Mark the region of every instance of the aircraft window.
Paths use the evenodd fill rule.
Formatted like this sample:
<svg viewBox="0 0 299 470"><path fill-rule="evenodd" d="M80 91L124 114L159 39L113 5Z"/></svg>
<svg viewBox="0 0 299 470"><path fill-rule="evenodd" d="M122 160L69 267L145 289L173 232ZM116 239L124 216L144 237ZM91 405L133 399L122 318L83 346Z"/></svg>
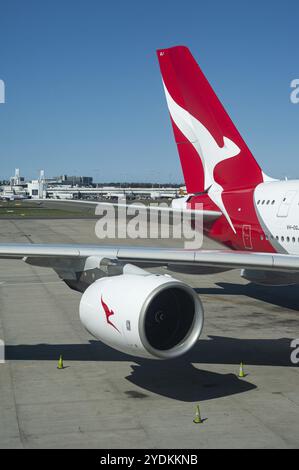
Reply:
<svg viewBox="0 0 299 470"><path fill-rule="evenodd" d="M260 235L260 239L263 240L264 239L263 235Z"/></svg>
<svg viewBox="0 0 299 470"><path fill-rule="evenodd" d="M274 237L271 233L271 239L275 238Z"/></svg>
<svg viewBox="0 0 299 470"><path fill-rule="evenodd" d="M276 240L279 240L279 236L276 236ZM299 237L298 240L299 242Z"/></svg>
<svg viewBox="0 0 299 470"><path fill-rule="evenodd" d="M275 202L275 200L272 200L271 204L273 205Z"/></svg>
<svg viewBox="0 0 299 470"><path fill-rule="evenodd" d="M284 236L281 236L281 241L284 241Z"/></svg>
<svg viewBox="0 0 299 470"><path fill-rule="evenodd" d="M265 201L264 199L262 202L262 206L265 202Z"/></svg>
<svg viewBox="0 0 299 470"><path fill-rule="evenodd" d="M270 202L270 201L269 199L267 202L267 206Z"/></svg>
<svg viewBox="0 0 299 470"><path fill-rule="evenodd" d="M290 241L290 239L287 235L286 241L287 240L288 243Z"/></svg>
<svg viewBox="0 0 299 470"><path fill-rule="evenodd" d="M258 200L257 203L258 206L260 204L260 200Z"/></svg>
<svg viewBox="0 0 299 470"><path fill-rule="evenodd" d="M285 202L286 198L283 198L283 202Z"/></svg>
<svg viewBox="0 0 299 470"><path fill-rule="evenodd" d="M294 244L295 240L295 237L292 237L292 241Z"/></svg>

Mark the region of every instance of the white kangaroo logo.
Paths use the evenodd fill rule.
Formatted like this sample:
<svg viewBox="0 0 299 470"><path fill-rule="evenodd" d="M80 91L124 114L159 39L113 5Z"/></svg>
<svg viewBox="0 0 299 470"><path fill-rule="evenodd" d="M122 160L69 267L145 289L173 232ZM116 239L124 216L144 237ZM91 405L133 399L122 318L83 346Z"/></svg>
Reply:
<svg viewBox="0 0 299 470"><path fill-rule="evenodd" d="M169 93L163 82L167 102L170 114L176 125L194 147L201 159L204 170L204 186L205 190L209 189L209 196L224 214L232 229L236 233L234 227L222 200L222 195L223 189L214 179L213 171L216 165L223 160L234 157L239 154L241 150L233 141L226 137L223 137L224 147L219 147L216 141L209 131L205 127L205 126L187 111L175 102Z"/></svg>

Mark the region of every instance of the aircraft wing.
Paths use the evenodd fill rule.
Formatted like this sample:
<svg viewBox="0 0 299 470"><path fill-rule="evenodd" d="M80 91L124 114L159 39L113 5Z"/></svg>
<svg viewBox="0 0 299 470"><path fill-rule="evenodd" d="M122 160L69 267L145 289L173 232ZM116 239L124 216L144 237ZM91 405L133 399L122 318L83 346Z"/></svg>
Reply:
<svg viewBox="0 0 299 470"><path fill-rule="evenodd" d="M142 204L134 204L116 203L96 202L97 206L101 207L113 206L117 208L124 208L128 210L128 215L132 214L132 211L143 210L151 211L156 212L166 212L170 214L189 214L201 216L203 217L204 221L215 220L221 216L223 212L211 210L179 208L179 207L164 206L158 205L156 206L152 204L150 206L146 206Z"/></svg>
<svg viewBox="0 0 299 470"><path fill-rule="evenodd" d="M45 204L49 203L53 204L66 203L72 205L72 204L79 205L85 205L95 207L95 214L97 214L100 208L109 208L113 207L119 209L124 209L127 211L127 215L134 215L134 211L140 211L164 213L168 213L170 216L175 215L182 215L186 214L201 217L204 223L211 222L222 216L222 212L220 211L199 209L191 209L180 207L175 207L158 204L157 205L151 204L147 206L142 203L127 203L108 201L110 202L104 202L84 200L56 199L34 199L33 202L37 202ZM29 200L32 204L32 200Z"/></svg>
<svg viewBox="0 0 299 470"><path fill-rule="evenodd" d="M0 246L0 258L28 259L36 259L36 263L31 263L45 266L52 265L53 261L58 259L61 264L66 259L68 264L73 260L85 260L90 257L96 257L114 260L125 263L149 265L152 266L169 266L173 265L185 267L202 267L226 269L237 269L237 268L262 270L266 271L295 272L299 272L299 256L282 254L221 250L200 250L196 251L188 250L142 247L120 246L83 245L79 244L10 244L2 243Z"/></svg>

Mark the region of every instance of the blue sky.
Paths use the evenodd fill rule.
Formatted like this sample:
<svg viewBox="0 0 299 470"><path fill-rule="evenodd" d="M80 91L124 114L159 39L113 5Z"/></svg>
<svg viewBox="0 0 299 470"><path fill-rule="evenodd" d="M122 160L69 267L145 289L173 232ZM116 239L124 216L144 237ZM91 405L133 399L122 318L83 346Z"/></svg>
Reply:
<svg viewBox="0 0 299 470"><path fill-rule="evenodd" d="M10 176L17 166L26 177L36 177L39 169L44 168L48 176L65 173L91 175L98 181L182 181L182 176L168 115L155 53L155 49L181 44L189 47L265 172L275 177L299 177L299 104L295 105L290 102L290 81L299 77L298 42L299 1L272 2L268 1L239 1L161 0L157 1L45 0L0 0L0 78L6 82L6 105L0 105L0 178Z"/></svg>

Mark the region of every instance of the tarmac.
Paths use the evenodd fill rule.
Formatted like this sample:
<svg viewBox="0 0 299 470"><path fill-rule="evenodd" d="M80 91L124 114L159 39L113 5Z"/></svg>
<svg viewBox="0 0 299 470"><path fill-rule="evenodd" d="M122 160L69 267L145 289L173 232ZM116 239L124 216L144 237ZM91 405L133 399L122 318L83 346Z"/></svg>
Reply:
<svg viewBox="0 0 299 470"><path fill-rule="evenodd" d="M197 345L185 356L177 360L166 361L144 360L119 353L91 337L80 323L78 311L81 294L70 290L51 269L30 266L19 260L2 259L0 263L0 339L4 340L6 360L0 367L0 448L180 448L299 448L299 366L291 362L291 341L299 336L299 298L297 286L276 288L255 286L242 279L238 270L212 275L175 275L195 288L205 307L205 323L203 333ZM95 237L95 220L26 220L3 220L0 229L0 242L61 243L104 243ZM166 240L127 241L128 244L174 246L179 242ZM193 423L197 403L204 421L201 425ZM238 378L239 365L242 360L244 364L245 378ZM64 359L64 370L56 369L60 354ZM204 247L216 247L212 242L205 240Z"/></svg>

